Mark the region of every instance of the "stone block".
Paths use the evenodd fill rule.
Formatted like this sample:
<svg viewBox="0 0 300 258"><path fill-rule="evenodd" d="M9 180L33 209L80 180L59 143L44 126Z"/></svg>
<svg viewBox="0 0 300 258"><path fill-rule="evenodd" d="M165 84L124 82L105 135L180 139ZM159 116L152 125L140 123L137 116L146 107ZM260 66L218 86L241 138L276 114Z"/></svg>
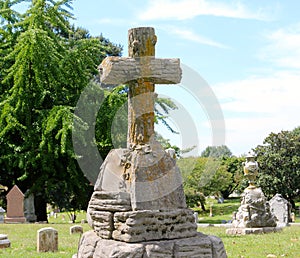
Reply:
<svg viewBox="0 0 300 258"><path fill-rule="evenodd" d="M114 214L114 229L112 237L117 240L128 242L137 242L154 240L165 239L174 239L178 238L191 237L197 235L197 226L194 221L193 211L188 209L176 209L178 210L166 211L149 210L126 212L118 212Z"/></svg>
<svg viewBox="0 0 300 258"><path fill-rule="evenodd" d="M54 252L58 251L58 231L51 227L46 227L48 228L43 228L37 231L37 251L40 252Z"/></svg>
<svg viewBox="0 0 300 258"><path fill-rule="evenodd" d="M3 234L0 234L0 249L5 248L11 247L10 246L11 244L8 238L7 239L7 235Z"/></svg>
<svg viewBox="0 0 300 258"><path fill-rule="evenodd" d="M103 238L107 239L111 238L113 230L113 213L104 211L92 211L88 210L88 214L90 215L91 219L92 227L98 235L99 236Z"/></svg>
<svg viewBox="0 0 300 258"><path fill-rule="evenodd" d="M210 240L212 244L212 257L227 257L226 251L225 250L224 245L221 239L217 237L212 235L208 235L208 237Z"/></svg>
<svg viewBox="0 0 300 258"><path fill-rule="evenodd" d="M110 212L119 211L127 211L131 210L130 195L129 193L125 192L114 192L98 191L94 191L89 203L89 210L102 211L112 211Z"/></svg>
<svg viewBox="0 0 300 258"><path fill-rule="evenodd" d="M122 158L128 150L126 149L114 149L109 152L100 168L100 171L96 182L94 188L95 191L114 192L122 192L126 191L126 183L123 177L124 169L122 165Z"/></svg>
<svg viewBox="0 0 300 258"><path fill-rule="evenodd" d="M129 173L133 176L130 180L131 205L133 210L146 210L151 209L155 210L174 209L183 209L187 207L184 193L182 185L182 179L181 174L175 160L167 153L158 142L154 141L150 143L151 152L146 152L136 150L131 153L131 166L129 169Z"/></svg>
<svg viewBox="0 0 300 258"><path fill-rule="evenodd" d="M95 252L95 248L97 245L100 240L101 242L101 239L93 230L86 232L82 235L78 248L78 253L76 257L81 258L92 258Z"/></svg>
<svg viewBox="0 0 300 258"><path fill-rule="evenodd" d="M70 227L70 234L83 234L83 227L78 225L73 225L75 226Z"/></svg>
<svg viewBox="0 0 300 258"><path fill-rule="evenodd" d="M222 241L216 237L212 237L199 233L195 237L169 240L151 241L146 241L138 243L128 243L120 241L102 239L90 230L89 232L84 233L81 239L78 251L78 258L123 258L191 258L226 258L227 256Z"/></svg>
<svg viewBox="0 0 300 258"><path fill-rule="evenodd" d="M143 258L144 250L144 245L142 244L133 244L127 245L126 243L118 241L111 240L108 240L104 241L99 241L97 244L93 258L102 258L106 257L115 258Z"/></svg>
<svg viewBox="0 0 300 258"><path fill-rule="evenodd" d="M143 257L144 258L156 257L159 258L172 258L174 257L173 252L174 254L174 242L172 241L166 242L168 241L157 241L153 242L149 242L145 247L145 253Z"/></svg>
<svg viewBox="0 0 300 258"><path fill-rule="evenodd" d="M206 236L202 234L198 234L198 237L189 238L176 240L175 243L174 251L175 255L174 257L183 258L187 257L192 258L209 258L213 257L212 252L212 247L210 239Z"/></svg>

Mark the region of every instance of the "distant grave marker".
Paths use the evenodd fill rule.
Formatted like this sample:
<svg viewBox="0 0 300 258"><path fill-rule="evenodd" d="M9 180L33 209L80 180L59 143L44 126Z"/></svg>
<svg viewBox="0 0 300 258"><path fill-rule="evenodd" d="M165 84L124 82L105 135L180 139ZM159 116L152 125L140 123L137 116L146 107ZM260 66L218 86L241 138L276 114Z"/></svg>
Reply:
<svg viewBox="0 0 300 258"><path fill-rule="evenodd" d="M83 227L79 225L75 225L71 227L70 228L70 234L83 234Z"/></svg>
<svg viewBox="0 0 300 258"><path fill-rule="evenodd" d="M26 219L27 222L36 222L37 218L37 216L35 214L34 200L34 196L31 192L31 194L27 194L28 190L25 195L24 204L24 215Z"/></svg>
<svg viewBox="0 0 300 258"><path fill-rule="evenodd" d="M289 202L285 199L283 198L281 194L277 194L269 201L270 205L271 212L275 215L278 221L277 222L278 225L286 225L290 222L291 214L291 206Z"/></svg>
<svg viewBox="0 0 300 258"><path fill-rule="evenodd" d="M45 227L47 228L43 228L37 231L37 251L40 252L54 252L58 251L58 231L51 227Z"/></svg>
<svg viewBox="0 0 300 258"><path fill-rule="evenodd" d="M24 216L24 195L17 185L15 185L9 192L6 196L7 200L7 212L6 217L4 220L5 223L22 223L26 222L26 218Z"/></svg>
<svg viewBox="0 0 300 258"><path fill-rule="evenodd" d="M4 215L6 211L1 207L0 208L0 223L3 223L4 221Z"/></svg>

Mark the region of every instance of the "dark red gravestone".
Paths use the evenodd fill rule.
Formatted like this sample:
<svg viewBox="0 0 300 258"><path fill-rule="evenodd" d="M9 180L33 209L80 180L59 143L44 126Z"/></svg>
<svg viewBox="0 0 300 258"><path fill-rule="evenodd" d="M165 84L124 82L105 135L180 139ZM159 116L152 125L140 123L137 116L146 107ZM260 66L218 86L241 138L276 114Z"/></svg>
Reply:
<svg viewBox="0 0 300 258"><path fill-rule="evenodd" d="M24 195L17 185L15 185L9 192L6 196L7 200L7 210L6 217L4 220L5 223L22 223L26 222L26 218L24 216Z"/></svg>

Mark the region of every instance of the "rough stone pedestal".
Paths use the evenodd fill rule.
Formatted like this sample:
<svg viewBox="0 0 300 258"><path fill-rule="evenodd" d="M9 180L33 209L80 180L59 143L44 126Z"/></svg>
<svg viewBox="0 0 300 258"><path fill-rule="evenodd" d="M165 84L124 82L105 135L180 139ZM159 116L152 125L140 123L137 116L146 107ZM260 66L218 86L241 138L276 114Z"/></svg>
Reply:
<svg viewBox="0 0 300 258"><path fill-rule="evenodd" d="M227 234L235 235L246 234L254 234L276 232L280 230L280 229L276 227L276 218L270 210L270 206L265 197L261 189L256 187L247 187L242 195L242 201L235 218L232 223L233 227L226 230Z"/></svg>
<svg viewBox="0 0 300 258"><path fill-rule="evenodd" d="M152 146L151 152L143 151L146 146L142 146L140 150L119 149L111 151L101 167L97 182L95 186L95 190L90 200L87 212L87 220L93 230L82 235L78 250L78 258L99 257L103 258L116 257L139 257L143 258L150 257L202 257L217 258L227 257L224 246L221 240L214 236L208 236L197 232L197 225L192 211L186 207L182 186L179 180L173 189L167 184L173 184L178 178L176 162L169 154L157 147ZM127 165L134 159L135 164L142 164L138 161L152 160L159 156L161 166L152 167L152 180L147 187L145 173L135 166ZM143 183L146 187L139 190L146 196L138 195L131 191L132 181L136 184ZM139 179L131 177L132 173L131 168L139 171ZM149 186L150 185L162 194L158 197ZM171 180L155 180L165 176ZM145 155L138 160L134 157ZM177 178L176 180L172 179L173 176ZM143 208L148 205L148 209Z"/></svg>
<svg viewBox="0 0 300 258"><path fill-rule="evenodd" d="M165 258L171 258L175 257L180 258L201 258L205 257L209 258L214 257L227 257L222 241L218 238L214 236L208 236L201 233L198 233L193 237L169 240L151 241L146 241L135 243L129 243L105 239L101 239L94 231L88 231L82 236L78 252L78 257L85 258L91 257L96 258L112 257L125 258L151 258L149 257L158 258L160 257Z"/></svg>

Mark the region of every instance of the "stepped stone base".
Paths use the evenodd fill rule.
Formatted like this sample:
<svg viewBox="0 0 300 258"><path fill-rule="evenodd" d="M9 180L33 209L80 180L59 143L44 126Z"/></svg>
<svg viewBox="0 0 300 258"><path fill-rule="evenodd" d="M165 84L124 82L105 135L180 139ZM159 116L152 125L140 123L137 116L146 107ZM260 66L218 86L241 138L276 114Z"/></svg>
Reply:
<svg viewBox="0 0 300 258"><path fill-rule="evenodd" d="M158 210L145 210L131 211L130 198L129 193L123 192L113 192L95 191L92 196L88 207L87 216L89 225L94 229L98 236L104 239L112 239L127 242L138 242L162 239L174 239L179 238L192 237L197 234L197 227L192 210L188 209Z"/></svg>
<svg viewBox="0 0 300 258"><path fill-rule="evenodd" d="M281 231L283 229L279 227L261 227L259 228L230 228L226 230L226 234L231 235L238 235L255 234L272 233Z"/></svg>
<svg viewBox="0 0 300 258"><path fill-rule="evenodd" d="M79 258L110 258L114 257L123 258L157 258L161 257L168 258L225 258L227 257L223 243L220 239L214 236L208 236L198 232L197 235L189 238L168 240L154 241L147 241L136 243L128 243L120 241L110 240L101 238L93 231L84 232L80 242L77 256Z"/></svg>
<svg viewBox="0 0 300 258"><path fill-rule="evenodd" d="M7 217L4 219L4 223L24 223L26 222L26 218L24 217Z"/></svg>
<svg viewBox="0 0 300 258"><path fill-rule="evenodd" d="M3 234L0 234L0 249L2 248L6 248L10 247L10 243L11 244L8 238L7 239L7 235Z"/></svg>

